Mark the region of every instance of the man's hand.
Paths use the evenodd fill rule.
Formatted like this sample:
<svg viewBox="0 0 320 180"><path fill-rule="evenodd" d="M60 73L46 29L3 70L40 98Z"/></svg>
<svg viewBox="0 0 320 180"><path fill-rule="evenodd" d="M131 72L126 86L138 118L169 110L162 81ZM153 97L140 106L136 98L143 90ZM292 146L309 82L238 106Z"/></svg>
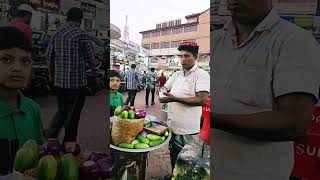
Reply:
<svg viewBox="0 0 320 180"><path fill-rule="evenodd" d="M159 97L160 103L166 103L175 102L176 101L176 97L169 93L164 93L163 94L167 96L165 97L160 98Z"/></svg>

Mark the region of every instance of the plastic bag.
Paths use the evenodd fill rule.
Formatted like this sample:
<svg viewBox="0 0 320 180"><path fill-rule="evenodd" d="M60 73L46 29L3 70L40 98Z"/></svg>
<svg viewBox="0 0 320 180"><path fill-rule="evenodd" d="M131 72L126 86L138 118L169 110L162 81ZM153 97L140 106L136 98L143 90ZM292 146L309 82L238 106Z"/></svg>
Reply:
<svg viewBox="0 0 320 180"><path fill-rule="evenodd" d="M136 137L143 129L144 125L144 119L123 119L119 117L116 116L113 122L111 133L111 140L113 145L118 145L122 143L131 143Z"/></svg>
<svg viewBox="0 0 320 180"><path fill-rule="evenodd" d="M209 146L210 144L210 96L209 96L204 107L202 109L202 115L204 119L204 122L202 128L201 128L199 136L200 140L205 141Z"/></svg>

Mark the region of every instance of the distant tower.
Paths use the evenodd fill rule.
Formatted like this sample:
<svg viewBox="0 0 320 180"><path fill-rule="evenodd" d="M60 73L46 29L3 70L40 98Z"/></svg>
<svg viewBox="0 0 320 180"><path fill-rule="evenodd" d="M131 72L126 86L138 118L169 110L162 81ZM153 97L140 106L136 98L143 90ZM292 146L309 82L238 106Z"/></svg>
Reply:
<svg viewBox="0 0 320 180"><path fill-rule="evenodd" d="M126 21L124 30L123 35L123 41L128 44L129 42L129 30L128 21L128 17L126 14Z"/></svg>

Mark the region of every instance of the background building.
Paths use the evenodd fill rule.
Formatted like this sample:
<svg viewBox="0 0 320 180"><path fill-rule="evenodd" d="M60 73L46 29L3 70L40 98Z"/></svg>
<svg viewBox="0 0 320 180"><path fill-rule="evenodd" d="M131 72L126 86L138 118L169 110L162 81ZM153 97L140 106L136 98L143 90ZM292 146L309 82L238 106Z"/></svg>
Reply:
<svg viewBox="0 0 320 180"><path fill-rule="evenodd" d="M275 9L279 14L283 18L303 28L311 31L314 33L318 33L320 29L319 30L320 25L319 14L320 16L319 9L320 4L319 4L318 0L273 0L273 4ZM230 13L227 8L226 0L213 0L211 3L212 13L213 17L212 19L213 29L217 29L222 28L224 23L230 18Z"/></svg>
<svg viewBox="0 0 320 180"><path fill-rule="evenodd" d="M148 67L153 67L159 69L175 69L180 68L180 60L177 55L179 53L177 49L178 45L183 41L196 41L200 47L199 52L198 65L207 70L209 70L210 52L210 8L202 12L185 16L187 23L181 23L182 20L180 19L164 22L157 24L155 29L147 30L140 32L142 35L142 47L148 51L149 56Z"/></svg>

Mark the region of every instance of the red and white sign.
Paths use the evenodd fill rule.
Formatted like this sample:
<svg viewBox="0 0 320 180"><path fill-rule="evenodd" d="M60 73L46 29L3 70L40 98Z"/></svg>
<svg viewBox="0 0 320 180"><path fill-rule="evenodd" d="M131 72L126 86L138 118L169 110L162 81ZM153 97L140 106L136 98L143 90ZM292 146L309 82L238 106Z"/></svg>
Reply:
<svg viewBox="0 0 320 180"><path fill-rule="evenodd" d="M319 180L320 178L320 107L315 107L312 121L307 131L307 135L305 139L303 141L294 143L295 161L294 168L292 172L292 177L299 177L303 179L304 180Z"/></svg>

